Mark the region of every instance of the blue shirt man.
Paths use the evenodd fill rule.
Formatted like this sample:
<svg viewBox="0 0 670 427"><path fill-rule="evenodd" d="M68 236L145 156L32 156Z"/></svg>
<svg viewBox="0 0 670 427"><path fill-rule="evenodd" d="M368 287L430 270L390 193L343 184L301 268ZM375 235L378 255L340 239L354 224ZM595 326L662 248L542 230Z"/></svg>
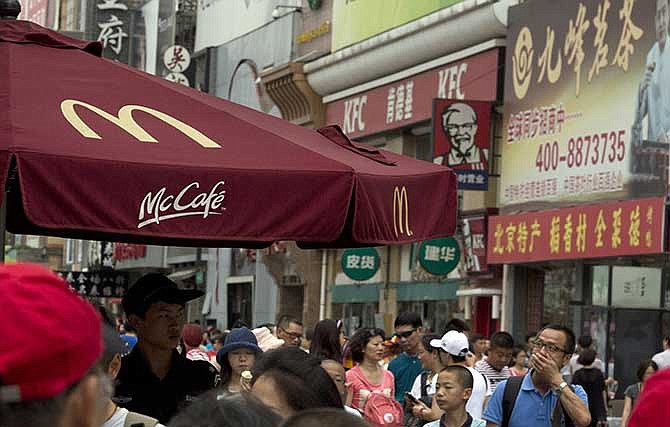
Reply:
<svg viewBox="0 0 670 427"><path fill-rule="evenodd" d="M395 320L394 325L397 341L403 351L400 355L390 362L388 369L393 373L395 380L395 399L399 402L404 402L404 396L405 392L410 392L416 377L422 373L423 369L417 355L423 331L422 326L422 320L419 314L415 313L401 313Z"/></svg>
<svg viewBox="0 0 670 427"><path fill-rule="evenodd" d="M509 421L508 427L551 427L554 410L559 399L564 410L576 426L585 426L592 422L588 407L588 400L585 390L580 386L576 385L571 388L564 382L559 369L567 364L574 349L575 344L574 335L569 329L558 325L549 325L542 330L532 342L531 370L524 378ZM504 381L497 387L486 408L483 417L487 422L487 427L495 427L503 424L503 412L502 407L504 393L508 381Z"/></svg>

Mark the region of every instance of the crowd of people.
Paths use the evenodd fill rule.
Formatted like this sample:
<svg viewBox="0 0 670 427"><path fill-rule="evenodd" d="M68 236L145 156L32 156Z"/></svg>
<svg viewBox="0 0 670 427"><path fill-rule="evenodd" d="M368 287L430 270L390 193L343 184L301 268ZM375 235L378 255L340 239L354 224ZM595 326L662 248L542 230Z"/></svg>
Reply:
<svg viewBox="0 0 670 427"><path fill-rule="evenodd" d="M182 290L162 274L148 274L136 282L122 300L126 321L120 325L101 307L94 307L71 291L66 283L42 267L26 264L0 266L0 293L7 309L2 311L3 348L0 352L0 426L122 427L191 426L308 427L409 426L444 427L599 426L606 422L607 401L606 380L589 336L576 338L571 330L561 325L547 325L520 346L509 333L500 330L489 337L471 334L465 321L453 318L438 335L424 329L420 314L400 313L395 320L391 337L379 328L361 328L347 338L341 321L325 319L308 329L292 316L282 316L276 325L259 325L255 330L241 324L229 331L203 330L197 323L183 325L185 303L201 295L197 290ZM639 365L638 382L625 389L624 427L638 427L669 418L670 410L664 403L670 387L670 370L657 371L667 366L670 341L666 336L664 351Z"/></svg>

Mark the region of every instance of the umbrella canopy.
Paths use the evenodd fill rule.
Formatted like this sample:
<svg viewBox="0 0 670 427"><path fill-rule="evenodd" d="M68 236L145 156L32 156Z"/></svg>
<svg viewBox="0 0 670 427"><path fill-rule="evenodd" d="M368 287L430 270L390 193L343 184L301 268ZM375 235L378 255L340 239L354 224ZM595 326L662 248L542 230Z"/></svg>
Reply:
<svg viewBox="0 0 670 427"><path fill-rule="evenodd" d="M7 229L13 232L78 238L186 246L264 246L275 240L294 240L306 247L340 247L405 243L452 235L455 229L457 210L456 178L451 169L351 142L337 126L314 131L101 58L101 44L79 41L25 21L0 21L0 190L7 190Z"/></svg>

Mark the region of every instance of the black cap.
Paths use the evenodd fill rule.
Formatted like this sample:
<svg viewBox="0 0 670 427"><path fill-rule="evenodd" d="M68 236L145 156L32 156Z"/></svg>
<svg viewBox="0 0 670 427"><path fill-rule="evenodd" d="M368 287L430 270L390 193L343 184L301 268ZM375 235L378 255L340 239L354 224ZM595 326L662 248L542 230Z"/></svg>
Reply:
<svg viewBox="0 0 670 427"><path fill-rule="evenodd" d="M0 20L15 20L19 15L21 11L21 5L18 0L0 0Z"/></svg>
<svg viewBox="0 0 670 427"><path fill-rule="evenodd" d="M204 292L197 290L185 290L179 289L175 283L164 275L159 273L150 273L143 276L131 287L123 298L122 303L126 315L135 314L144 315L152 303L160 302L183 305L189 301L195 299L204 295Z"/></svg>

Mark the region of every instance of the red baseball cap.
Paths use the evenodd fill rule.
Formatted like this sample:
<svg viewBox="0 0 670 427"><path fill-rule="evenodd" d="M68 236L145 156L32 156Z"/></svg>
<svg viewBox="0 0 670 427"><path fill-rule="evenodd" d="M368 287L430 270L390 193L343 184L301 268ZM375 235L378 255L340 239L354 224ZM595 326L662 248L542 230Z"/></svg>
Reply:
<svg viewBox="0 0 670 427"><path fill-rule="evenodd" d="M660 371L647 380L642 393L639 397L628 424L629 427L645 427L653 425L664 425L670 418L670 405L668 405L668 396L670 389L670 367Z"/></svg>
<svg viewBox="0 0 670 427"><path fill-rule="evenodd" d="M0 294L3 298L0 313L0 402L16 402L52 398L77 383L97 361L103 351L103 342L100 315L90 304L71 291L67 283L45 267L33 264L0 265Z"/></svg>

